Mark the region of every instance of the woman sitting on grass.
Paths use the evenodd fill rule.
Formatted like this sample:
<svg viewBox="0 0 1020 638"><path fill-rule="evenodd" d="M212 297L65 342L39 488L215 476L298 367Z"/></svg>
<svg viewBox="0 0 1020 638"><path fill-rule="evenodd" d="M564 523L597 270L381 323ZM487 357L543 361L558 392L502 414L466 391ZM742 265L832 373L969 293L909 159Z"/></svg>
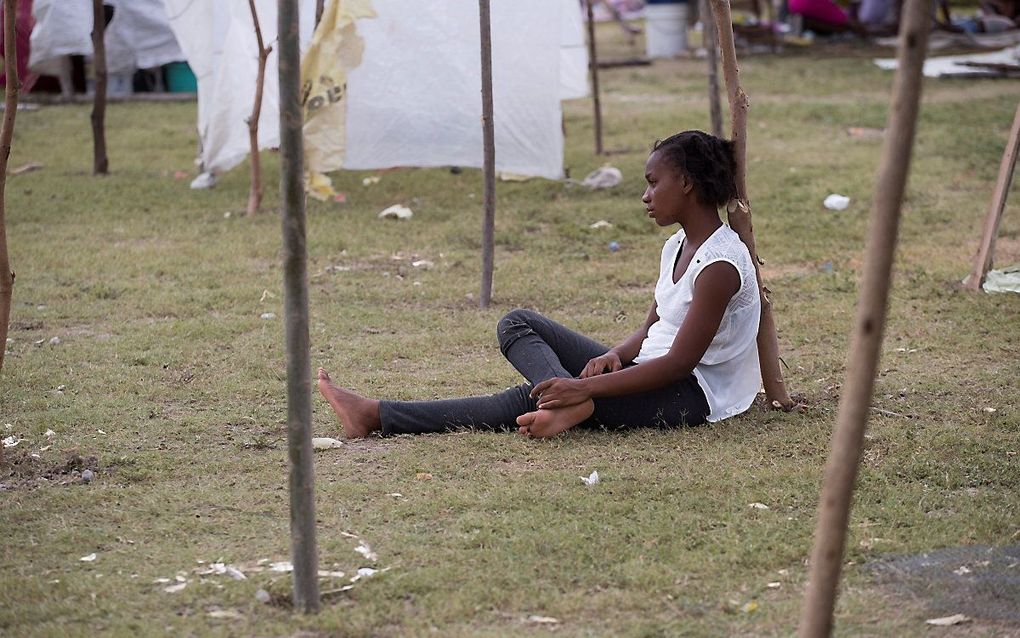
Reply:
<svg viewBox="0 0 1020 638"><path fill-rule="evenodd" d="M686 131L656 143L646 163L647 187L642 198L649 216L662 228L678 223L681 228L665 242L653 303L642 327L612 349L529 310L513 310L499 321L497 331L502 353L529 382L495 395L422 402L372 400L333 384L325 369L318 372L318 389L334 410L348 438L364 437L377 430L385 435L441 432L461 428L504 430L517 429L523 435L537 437L553 436L578 425L609 428L670 427L718 421L741 413L751 405L761 384L756 339L761 310L755 270L748 251L735 232L721 222L718 209L735 197L733 144L699 131Z"/></svg>

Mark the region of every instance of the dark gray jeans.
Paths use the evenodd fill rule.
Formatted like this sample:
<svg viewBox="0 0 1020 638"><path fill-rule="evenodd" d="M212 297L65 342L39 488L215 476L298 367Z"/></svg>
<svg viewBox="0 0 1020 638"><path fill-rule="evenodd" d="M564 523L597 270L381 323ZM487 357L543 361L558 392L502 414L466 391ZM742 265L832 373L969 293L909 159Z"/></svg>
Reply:
<svg viewBox="0 0 1020 638"><path fill-rule="evenodd" d="M532 386L552 377L577 377L590 359L606 353L609 348L585 336L575 332L533 311L519 309L510 312L499 321L497 329L501 352L529 382L492 395L433 401L383 401L379 404L383 435L443 432L463 428L507 431L517 429L516 417L536 409L536 402L529 396ZM612 398L594 399L595 414L579 426L615 429L639 427L665 428L704 423L710 410L703 392L693 375L681 382L656 390Z"/></svg>

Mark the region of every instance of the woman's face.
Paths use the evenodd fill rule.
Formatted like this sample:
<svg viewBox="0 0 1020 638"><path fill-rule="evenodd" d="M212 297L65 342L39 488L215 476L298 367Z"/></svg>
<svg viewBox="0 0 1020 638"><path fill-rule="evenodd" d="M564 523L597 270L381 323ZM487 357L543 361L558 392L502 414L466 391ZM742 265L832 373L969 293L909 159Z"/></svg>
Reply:
<svg viewBox="0 0 1020 638"><path fill-rule="evenodd" d="M693 188L691 182L664 159L659 151L653 151L646 162L645 175L647 186L642 198L649 216L660 226L664 227L681 222L682 213L693 197Z"/></svg>

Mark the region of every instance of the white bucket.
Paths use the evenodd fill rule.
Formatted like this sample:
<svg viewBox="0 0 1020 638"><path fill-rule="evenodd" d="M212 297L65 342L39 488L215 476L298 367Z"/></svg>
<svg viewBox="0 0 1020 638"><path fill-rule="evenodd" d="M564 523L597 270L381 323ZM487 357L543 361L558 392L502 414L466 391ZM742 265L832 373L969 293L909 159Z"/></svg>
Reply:
<svg viewBox="0 0 1020 638"><path fill-rule="evenodd" d="M666 4L646 4L645 11L646 55L650 58L668 58L675 57L687 49L686 37L687 33L687 2L678 2Z"/></svg>

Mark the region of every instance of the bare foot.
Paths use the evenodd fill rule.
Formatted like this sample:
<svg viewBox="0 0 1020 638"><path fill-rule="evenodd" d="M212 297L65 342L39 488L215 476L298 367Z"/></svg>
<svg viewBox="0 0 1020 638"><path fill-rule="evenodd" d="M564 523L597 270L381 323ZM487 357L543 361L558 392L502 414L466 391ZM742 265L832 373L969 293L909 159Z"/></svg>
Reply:
<svg viewBox="0 0 1020 638"><path fill-rule="evenodd" d="M515 422L520 426L519 433L523 435L542 438L554 436L567 430L590 417L594 411L594 403L590 399L584 402L563 408L551 409L542 409L527 413L518 417Z"/></svg>
<svg viewBox="0 0 1020 638"><path fill-rule="evenodd" d="M335 412L342 427L345 438L351 439L367 437L371 432L381 429L381 423L379 413L379 401L367 398L333 384L328 374L323 368L318 368L318 388L320 392Z"/></svg>

